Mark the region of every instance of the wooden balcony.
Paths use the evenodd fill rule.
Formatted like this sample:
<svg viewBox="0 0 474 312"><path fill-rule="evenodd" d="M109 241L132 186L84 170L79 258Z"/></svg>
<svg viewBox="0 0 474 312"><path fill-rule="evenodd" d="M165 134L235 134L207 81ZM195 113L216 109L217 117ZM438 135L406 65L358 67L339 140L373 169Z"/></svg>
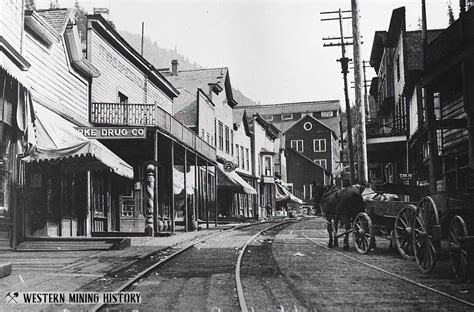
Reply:
<svg viewBox="0 0 474 312"><path fill-rule="evenodd" d="M116 126L142 126L155 127L169 135L212 161L216 159L216 153L215 148L202 139L194 132L185 126L171 115L159 107L153 104L143 104L101 103L93 102L91 107L90 122L99 126L111 125Z"/></svg>
<svg viewBox="0 0 474 312"><path fill-rule="evenodd" d="M372 118L367 122L366 127L366 134L367 138L393 137L394 136L402 136L406 135L407 131L407 122L406 117L402 116L396 118L390 117L392 118Z"/></svg>
<svg viewBox="0 0 474 312"><path fill-rule="evenodd" d="M459 54L460 50L464 49L466 45L473 42L474 38L474 9L470 9L460 18L451 24L448 28L432 41L428 45L426 59L427 65L433 65L441 61L445 58L451 56L455 56Z"/></svg>

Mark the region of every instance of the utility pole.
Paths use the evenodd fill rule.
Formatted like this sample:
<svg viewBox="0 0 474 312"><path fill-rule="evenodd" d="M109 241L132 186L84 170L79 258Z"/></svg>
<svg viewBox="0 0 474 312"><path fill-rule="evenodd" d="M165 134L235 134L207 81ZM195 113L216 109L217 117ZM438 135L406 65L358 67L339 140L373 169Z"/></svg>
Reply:
<svg viewBox="0 0 474 312"><path fill-rule="evenodd" d="M359 143L358 149L359 153L359 184L366 185L368 181L367 149L366 138L366 121L365 101L362 101L362 69L361 46L361 42L359 26L359 19L358 0L351 0L352 18L353 46L354 69L355 83L355 92L356 108L359 112L360 122L357 135Z"/></svg>
<svg viewBox="0 0 474 312"><path fill-rule="evenodd" d="M345 41L345 39L351 39L354 37L344 37L343 26L342 20L352 18L349 16L342 17L342 13L349 13L353 11L342 11L340 9L337 11L325 12L321 12L321 14L338 14L338 18L329 18L321 19L321 21L325 21L338 20L339 22L340 33L340 37L323 38L323 40L340 40L340 43L329 43L322 45L325 47L341 46L342 57L336 61L341 62L342 75L343 73L344 86L345 102L347 121L347 127L348 149L349 156L350 178L350 185L354 184L354 152L352 138L352 125L350 109L350 103L348 91L348 81L347 83L348 65L350 59L346 57L346 45L352 45L352 42ZM343 136L342 132L340 136Z"/></svg>

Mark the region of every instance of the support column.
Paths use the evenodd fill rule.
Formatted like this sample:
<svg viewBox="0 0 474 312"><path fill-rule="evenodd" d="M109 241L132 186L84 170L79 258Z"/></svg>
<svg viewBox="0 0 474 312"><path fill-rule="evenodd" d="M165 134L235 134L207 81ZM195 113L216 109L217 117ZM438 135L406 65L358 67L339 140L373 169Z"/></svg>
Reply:
<svg viewBox="0 0 474 312"><path fill-rule="evenodd" d="M436 162L437 156L436 127L435 123L436 123L434 111L434 104L433 93L430 87L425 87L424 91L425 91L424 97L425 103L425 110L427 123L428 133L427 144L428 142L429 160L429 186L430 194L433 194L437 192L436 175Z"/></svg>
<svg viewBox="0 0 474 312"><path fill-rule="evenodd" d="M159 186L158 179L161 178L159 175L158 156L158 137L159 133L156 129L154 132L154 155L155 169L154 173L155 177L155 184L154 188L155 192L154 201L154 207L155 207L153 215L153 223L158 226L154 230L158 231L159 226L159 223L161 227L162 224L158 222L159 206L159 197L158 199L159 191Z"/></svg>
<svg viewBox="0 0 474 312"><path fill-rule="evenodd" d="M206 201L205 199L206 205L206 227L209 228L209 218L210 200L209 202L210 193L209 188L210 190L209 183L209 177L208 166L208 162L206 162Z"/></svg>
<svg viewBox="0 0 474 312"><path fill-rule="evenodd" d="M188 221L189 223L188 216L189 218L188 211L187 190L187 150L188 149L184 148L184 194L184 214L185 232L188 232Z"/></svg>
<svg viewBox="0 0 474 312"><path fill-rule="evenodd" d="M175 227L174 221L175 207L174 184L174 142L175 141L171 140L171 182L170 191L171 197L170 218L170 223L171 229L167 229L174 235Z"/></svg>
<svg viewBox="0 0 474 312"><path fill-rule="evenodd" d="M474 90L472 90L472 84L474 81L474 73L472 73L474 66L473 62L464 61L461 66L462 78L462 82L463 102L464 108L467 115L467 125L469 145L468 153L469 159L469 166L474 170L474 106Z"/></svg>
<svg viewBox="0 0 474 312"><path fill-rule="evenodd" d="M147 166L146 191L146 213L145 236L154 236L153 222L154 202L154 196L155 176L154 178L155 166L151 164Z"/></svg>

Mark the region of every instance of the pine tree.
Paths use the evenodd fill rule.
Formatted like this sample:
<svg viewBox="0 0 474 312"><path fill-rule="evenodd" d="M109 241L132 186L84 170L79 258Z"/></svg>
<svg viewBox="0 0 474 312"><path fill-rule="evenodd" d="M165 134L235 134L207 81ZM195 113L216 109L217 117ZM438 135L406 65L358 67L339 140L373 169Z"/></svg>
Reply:
<svg viewBox="0 0 474 312"><path fill-rule="evenodd" d="M451 1L449 1L448 4L448 13L449 21L449 25L451 25L455 20L452 7L451 5Z"/></svg>

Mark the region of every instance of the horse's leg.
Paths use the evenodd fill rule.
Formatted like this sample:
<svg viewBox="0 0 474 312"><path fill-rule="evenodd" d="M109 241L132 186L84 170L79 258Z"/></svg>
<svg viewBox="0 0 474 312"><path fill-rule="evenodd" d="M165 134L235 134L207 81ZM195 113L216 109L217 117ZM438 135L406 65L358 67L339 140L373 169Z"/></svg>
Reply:
<svg viewBox="0 0 474 312"><path fill-rule="evenodd" d="M329 237L328 247L331 248L333 247L333 234L332 219L329 217L327 217L326 220L327 224L326 225Z"/></svg>
<svg viewBox="0 0 474 312"><path fill-rule="evenodd" d="M348 250L349 248L348 237L349 239L349 231L351 227L349 220L350 219L346 216L345 216L341 218L342 222L344 225L345 229L345 233L343 247L344 250Z"/></svg>
<svg viewBox="0 0 474 312"><path fill-rule="evenodd" d="M335 217L334 220L334 247L338 247L338 240L337 236L339 221L339 217Z"/></svg>

